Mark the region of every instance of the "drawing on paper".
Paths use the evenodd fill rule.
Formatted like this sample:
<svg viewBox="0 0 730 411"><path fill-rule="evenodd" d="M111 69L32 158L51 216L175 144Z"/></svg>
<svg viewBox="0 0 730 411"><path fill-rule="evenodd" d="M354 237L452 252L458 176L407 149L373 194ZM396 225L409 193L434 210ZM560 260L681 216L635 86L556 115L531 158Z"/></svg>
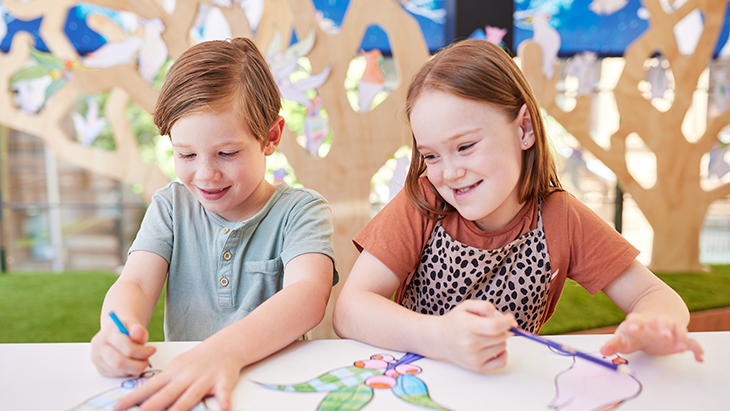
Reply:
<svg viewBox="0 0 730 411"><path fill-rule="evenodd" d="M408 353L396 361L393 356L386 354L379 354L373 355L367 360L355 361L353 365L335 369L309 381L296 384L283 385L258 383L268 388L282 391L297 392L329 392L319 405L316 411L328 411L341 410L356 411L365 407L374 396L377 389L391 390L401 400L429 409L449 410L435 402L430 398L426 384L416 375L422 372L421 368L411 363L424 357L416 354Z"/></svg>
<svg viewBox="0 0 730 411"><path fill-rule="evenodd" d="M149 370L139 375L139 377L123 381L119 387L103 392L87 400L75 407L68 411L113 411L113 407L116 402L131 392L136 388L141 385L154 375L160 372L159 370ZM204 401L195 406L191 411L208 411L209 409L206 405ZM136 406L128 410L139 410Z"/></svg>
<svg viewBox="0 0 730 411"><path fill-rule="evenodd" d="M565 411L582 411L595 410L605 411L616 408L624 402L632 399L638 396L642 389L642 385L634 376L614 371L573 355L573 362L568 369L558 374L555 378L556 393L554 398L548 405L550 409ZM602 357L616 364L628 364L627 360L617 355L610 357ZM564 355L554 350L557 353Z"/></svg>

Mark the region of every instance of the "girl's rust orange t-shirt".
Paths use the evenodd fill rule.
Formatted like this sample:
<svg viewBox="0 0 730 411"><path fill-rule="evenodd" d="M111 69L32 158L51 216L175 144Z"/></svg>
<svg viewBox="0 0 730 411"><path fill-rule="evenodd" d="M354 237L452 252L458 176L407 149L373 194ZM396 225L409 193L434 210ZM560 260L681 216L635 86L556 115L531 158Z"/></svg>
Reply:
<svg viewBox="0 0 730 411"><path fill-rule="evenodd" d="M542 324L546 322L554 312L566 278L571 278L594 295L623 272L639 253L625 238L587 206L567 192L559 191L551 194L542 201L542 216L551 268L552 280L548 296L548 306ZM354 238L353 242L359 251L366 250L387 266L400 279L401 285L396 293L396 301L400 301L410 278L417 268L424 248L428 242L436 222L425 217L414 207L402 189ZM464 219L457 213L450 214L442 220L442 226L451 237L464 244L481 249L499 249L537 227L538 205L536 199L527 202L511 222L501 230L483 231L472 221ZM425 189L426 180L422 177L421 186L430 204L436 206L437 200L430 190Z"/></svg>

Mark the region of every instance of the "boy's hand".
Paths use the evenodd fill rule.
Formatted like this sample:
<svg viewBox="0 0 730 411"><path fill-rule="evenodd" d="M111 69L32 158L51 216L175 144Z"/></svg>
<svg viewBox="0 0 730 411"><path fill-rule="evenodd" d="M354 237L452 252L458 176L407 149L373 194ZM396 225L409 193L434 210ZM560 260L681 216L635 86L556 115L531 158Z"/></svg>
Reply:
<svg viewBox="0 0 730 411"><path fill-rule="evenodd" d="M631 312L619 326L612 337L601 349L601 355L612 355L618 353L630 353L640 350L653 355L666 355L683 352L688 350L693 352L697 361L703 361L703 350L696 340L689 338L686 327L673 321L669 317L661 315L653 317L647 317Z"/></svg>
<svg viewBox="0 0 730 411"><path fill-rule="evenodd" d="M215 396L219 403L222 411L230 411L230 397L241 373L240 362L228 355L228 351L223 346L219 347L214 339L209 339L191 350L176 357L165 370L153 377L138 388L117 402L114 407L115 410L124 410L141 403L140 409L144 411L165 410L175 411L191 409L206 397Z"/></svg>
<svg viewBox="0 0 730 411"><path fill-rule="evenodd" d="M120 332L110 320L91 340L91 358L97 369L101 374L110 377L138 376L149 366L149 357L155 353L156 348L145 345L149 337L147 330L139 324L134 324L128 327L130 335L128 336Z"/></svg>
<svg viewBox="0 0 730 411"><path fill-rule="evenodd" d="M444 357L461 367L480 373L486 372L504 367L507 360L506 341L511 335L509 328L518 326L512 314L501 314L490 302L477 300L465 300L443 316L437 317L440 325L438 338L443 346Z"/></svg>

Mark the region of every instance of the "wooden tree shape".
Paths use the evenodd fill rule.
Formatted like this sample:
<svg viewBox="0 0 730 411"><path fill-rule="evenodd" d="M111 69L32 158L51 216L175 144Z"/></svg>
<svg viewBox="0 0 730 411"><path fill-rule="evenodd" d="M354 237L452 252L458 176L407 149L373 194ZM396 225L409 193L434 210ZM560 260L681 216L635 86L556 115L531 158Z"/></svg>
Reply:
<svg viewBox="0 0 730 411"><path fill-rule="evenodd" d="M716 142L720 131L730 122L730 109L711 119L703 136L697 142L689 142L682 133L681 125L692 103L692 97L701 74L710 62L724 19L727 2L722 0L689 0L673 13L665 13L658 0L645 0L644 5L651 15L649 28L626 49L624 56L626 63L614 91L621 126L610 137L610 147L604 149L591 138L590 130L591 96L578 96L575 108L567 113L555 103L557 75L550 81L541 72L542 55L539 44L532 41L522 42L518 51L524 73L536 94L540 105L585 147L615 173L623 190L630 193L654 230L651 269L663 272L698 271L707 269L699 263L699 239L706 212L711 203L730 194L730 184L723 184L709 191L704 190L700 184L700 161ZM644 62L658 51L669 61L676 82L674 102L666 112L660 111L641 95L637 84L645 78ZM627 163L626 137L635 132L656 156L657 178L654 187L644 189L629 172ZM680 54L673 30L676 24L696 9L703 13L704 27L696 48L690 56Z"/></svg>
<svg viewBox="0 0 730 411"><path fill-rule="evenodd" d="M304 186L317 190L326 197L332 206L335 225L335 250L341 281L333 291L325 321L315 329L314 337L336 337L331 327L332 306L358 254L350 240L370 218L370 180L387 159L401 146L410 143L410 135L402 115L409 79L430 56L418 22L394 0L351 0L340 31L335 34L327 34L320 30L312 0L267 0L255 37L241 7L221 8L234 36L251 37L264 52L277 29L284 39L289 39L294 30L300 40L311 30L315 31L315 43L308 56L314 72L331 67L329 80L317 91L327 113L334 140L330 152L325 158L311 157L296 143L294 134L287 128L281 148ZM169 180L157 167L141 162L135 137L124 114L124 107L132 100L151 113L158 93L142 79L134 62L101 69L84 69L74 71L71 79L47 101L45 107L36 114L26 114L16 108L9 92L0 99L0 123L41 138L64 161L123 182L142 185L147 199ZM388 33L400 81L385 101L369 112L356 113L348 103L344 86L348 66L357 53L364 33L370 25L378 25ZM161 34L173 60L194 43L188 35L201 3L213 4L212 0L178 0L173 13L166 13L160 0L86 0L91 4L133 13L146 19L160 18L166 29ZM65 132L61 124L69 115L75 100L79 95L105 92L110 92L105 108L117 148L114 152L83 146ZM63 32L66 16L77 0L37 0L27 3L16 0L7 0L3 3L10 14L27 20L43 16L40 32L53 55L77 63L80 57ZM12 75L22 68L29 57L29 36L18 34L8 55L0 55L0 84L7 86ZM91 15L87 21L90 26L110 41L122 41L128 36L114 23L99 15Z"/></svg>
<svg viewBox="0 0 730 411"><path fill-rule="evenodd" d="M293 22L299 39L303 37L310 28L315 27L317 40L309 56L314 73L331 66L330 79L317 90L328 113L334 140L330 151L325 158L310 157L294 141L293 135L286 136L281 148L303 184L322 193L332 206L335 226L335 249L341 284L333 290L325 323L330 323L332 307L340 288L358 255L351 239L370 219L370 179L384 163L401 145L410 144L410 136L403 117L398 115L404 111L406 93L410 78L430 56L417 21L392 0L351 0L339 33L332 35L323 34L317 25L314 8L310 0L289 0L292 13L298 18ZM350 106L343 86L350 61L357 53L363 34L372 23L381 26L390 35L391 47L401 80L399 86L392 90L387 99L371 111L364 113L355 112Z"/></svg>

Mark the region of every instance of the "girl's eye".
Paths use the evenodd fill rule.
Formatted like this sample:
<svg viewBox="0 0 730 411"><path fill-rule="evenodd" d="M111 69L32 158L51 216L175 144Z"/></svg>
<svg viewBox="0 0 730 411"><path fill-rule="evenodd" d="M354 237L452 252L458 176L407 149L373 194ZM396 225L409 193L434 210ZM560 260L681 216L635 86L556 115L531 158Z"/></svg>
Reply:
<svg viewBox="0 0 730 411"><path fill-rule="evenodd" d="M475 143L468 143L470 144L465 144L458 147L459 152L460 151L464 151L467 150L475 145Z"/></svg>
<svg viewBox="0 0 730 411"><path fill-rule="evenodd" d="M194 154L185 154L181 153L177 156L182 159L190 159L194 157L196 155Z"/></svg>
<svg viewBox="0 0 730 411"><path fill-rule="evenodd" d="M437 156L429 154L427 155L423 155L424 160L427 162L431 162L435 160Z"/></svg>
<svg viewBox="0 0 730 411"><path fill-rule="evenodd" d="M230 153L225 152L221 152L220 155L223 157L235 157L238 153L238 151L234 152L230 152Z"/></svg>

